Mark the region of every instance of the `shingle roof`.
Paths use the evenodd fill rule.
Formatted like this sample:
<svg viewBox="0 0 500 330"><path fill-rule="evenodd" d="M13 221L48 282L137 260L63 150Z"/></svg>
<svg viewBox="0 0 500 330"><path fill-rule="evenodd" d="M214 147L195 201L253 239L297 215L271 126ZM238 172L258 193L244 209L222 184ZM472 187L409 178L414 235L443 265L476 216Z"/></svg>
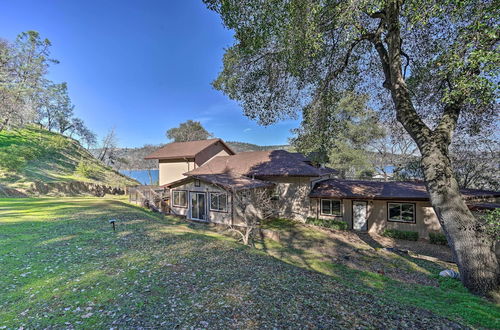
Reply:
<svg viewBox="0 0 500 330"><path fill-rule="evenodd" d="M198 153L210 146L216 143L220 142L230 153L234 154L230 147L225 144L224 141L218 138L213 139L182 142L178 142L170 143L157 150L144 158L147 159L168 159L191 158L195 158Z"/></svg>
<svg viewBox="0 0 500 330"><path fill-rule="evenodd" d="M170 188L181 185L185 183L194 179L198 179L202 181L217 185L227 189L236 190L234 191L249 189L270 187L274 185L273 183L266 181L256 179L252 179L244 176L240 176L228 173L218 174L196 175L191 176L168 184L163 186Z"/></svg>
<svg viewBox="0 0 500 330"><path fill-rule="evenodd" d="M419 200L429 200L429 195L423 182L385 182L375 181L353 180L329 179L315 184L309 195L310 197L321 198L347 198L370 199L396 199ZM500 192L482 190L462 189L460 193L467 199L483 197L495 197L500 196Z"/></svg>
<svg viewBox="0 0 500 330"><path fill-rule="evenodd" d="M308 176L315 177L323 175L320 170L304 161L305 157L299 155L294 153L290 153L284 150L275 150L271 151L266 151L244 152L229 156L220 156L216 157L207 163L189 172L184 175L215 174L226 173L235 173L240 175L255 176Z"/></svg>
<svg viewBox="0 0 500 330"><path fill-rule="evenodd" d="M470 210L477 211L492 210L500 208L500 203L475 203L468 205L468 207Z"/></svg>

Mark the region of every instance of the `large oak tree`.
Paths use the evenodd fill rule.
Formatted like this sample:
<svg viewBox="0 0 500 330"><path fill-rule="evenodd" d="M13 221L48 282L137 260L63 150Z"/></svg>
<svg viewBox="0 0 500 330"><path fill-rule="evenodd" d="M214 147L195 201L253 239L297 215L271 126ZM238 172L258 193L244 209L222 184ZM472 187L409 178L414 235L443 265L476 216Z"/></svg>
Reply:
<svg viewBox="0 0 500 330"><path fill-rule="evenodd" d="M225 52L223 70L214 83L215 87L242 104L245 114L263 124L269 124L297 113L322 101L333 89L340 90L355 85L358 92L371 94L371 105L378 105L380 110L390 110L417 144L421 155L421 162L431 202L452 248L464 285L476 294L489 294L498 290L500 278L499 263L493 251L494 241L485 231L482 223L472 215L459 191L458 183L454 176L449 155L449 147L454 133L457 128L473 134L496 119L497 114L499 53L499 7L496 1L460 0L380 0L376 1L358 0L204 0L208 7L221 15L224 25L235 32L236 43Z"/></svg>

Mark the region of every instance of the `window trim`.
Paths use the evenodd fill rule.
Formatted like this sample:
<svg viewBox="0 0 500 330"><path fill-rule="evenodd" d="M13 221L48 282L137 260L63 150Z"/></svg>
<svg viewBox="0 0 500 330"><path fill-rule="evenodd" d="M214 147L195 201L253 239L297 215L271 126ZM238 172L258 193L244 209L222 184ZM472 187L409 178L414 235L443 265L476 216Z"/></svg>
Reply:
<svg viewBox="0 0 500 330"><path fill-rule="evenodd" d="M188 195L187 190L172 190L172 207L184 208L188 208ZM183 192L185 195L185 205L178 205L174 204L174 193L177 192Z"/></svg>
<svg viewBox="0 0 500 330"><path fill-rule="evenodd" d="M229 207L228 208L229 202L228 192L217 192L211 191L213 192L209 192L209 210L213 212L224 213L228 213ZM213 194L224 195L226 196L226 205L225 209L219 210L221 209L213 209L212 206L212 196Z"/></svg>
<svg viewBox="0 0 500 330"><path fill-rule="evenodd" d="M336 217L342 217L343 215L342 199L333 199L329 198L325 199L321 198L319 203L320 213L322 215ZM322 206L323 200L330 201L335 201L339 202L340 206L340 214L333 214L333 208L331 208L332 213L323 213L323 209ZM330 202L330 208L332 204Z"/></svg>
<svg viewBox="0 0 500 330"><path fill-rule="evenodd" d="M387 204L387 221L390 222L402 223L409 224L416 224L416 203L412 202L400 202L388 201ZM413 219L412 221L408 221L393 219L390 218L390 204L401 204L399 205L405 204L409 204L413 205ZM400 210L402 207L401 205Z"/></svg>

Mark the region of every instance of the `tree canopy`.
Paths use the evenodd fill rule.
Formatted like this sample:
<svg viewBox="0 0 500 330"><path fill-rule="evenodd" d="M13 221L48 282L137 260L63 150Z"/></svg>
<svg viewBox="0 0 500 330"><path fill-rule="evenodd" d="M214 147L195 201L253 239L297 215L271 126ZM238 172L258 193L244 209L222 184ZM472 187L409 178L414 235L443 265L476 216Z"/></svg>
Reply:
<svg viewBox="0 0 500 330"><path fill-rule="evenodd" d="M367 106L368 95L361 95L347 91L335 94L331 93L311 108L307 106L303 112L303 118L300 128L291 131L296 135L290 140L296 150L305 154L312 160L322 164L327 164L339 171L341 177L357 177L374 169L369 160L366 150L371 141L383 137L384 131L378 124L378 119L374 111Z"/></svg>
<svg viewBox="0 0 500 330"><path fill-rule="evenodd" d="M82 119L74 117L74 106L71 101L66 83L54 83L47 78L48 68L53 64L58 64L57 60L51 58L50 52L51 42L47 39L43 39L37 31L29 31L19 34L13 43L0 39L0 130L10 127L20 127L27 124L36 123L50 130L57 130L59 133L77 137L88 145L95 143L96 139L94 134L86 127Z"/></svg>
<svg viewBox="0 0 500 330"><path fill-rule="evenodd" d="M200 140L205 140L211 138L213 135L206 130L199 121L188 120L182 123L178 127L167 129L166 134L167 138L172 140L175 142L182 142Z"/></svg>

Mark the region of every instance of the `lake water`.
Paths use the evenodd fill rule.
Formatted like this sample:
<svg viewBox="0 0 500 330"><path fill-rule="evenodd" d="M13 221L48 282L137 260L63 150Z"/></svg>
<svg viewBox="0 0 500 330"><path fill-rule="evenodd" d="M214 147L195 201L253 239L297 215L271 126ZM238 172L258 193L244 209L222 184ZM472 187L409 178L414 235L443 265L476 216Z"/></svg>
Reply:
<svg viewBox="0 0 500 330"><path fill-rule="evenodd" d="M159 176L159 171L157 168L156 170L152 169L153 170L150 170L153 181L154 182L150 182L150 176L149 178L148 170L120 170L119 172L132 178L140 182L140 183L145 185L158 184Z"/></svg>

